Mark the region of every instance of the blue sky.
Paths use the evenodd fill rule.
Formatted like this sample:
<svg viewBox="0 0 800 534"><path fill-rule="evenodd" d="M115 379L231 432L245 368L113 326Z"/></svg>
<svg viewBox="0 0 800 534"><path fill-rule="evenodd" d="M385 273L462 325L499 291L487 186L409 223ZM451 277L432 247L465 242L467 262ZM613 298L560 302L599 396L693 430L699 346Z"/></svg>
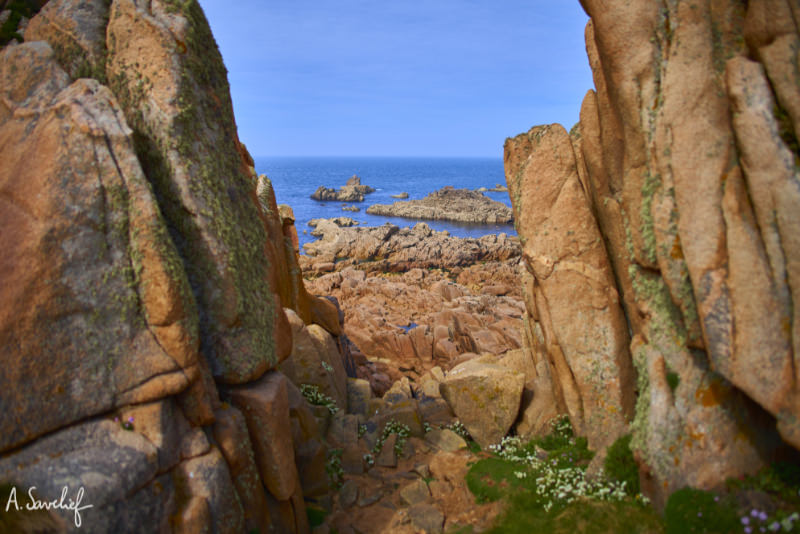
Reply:
<svg viewBox="0 0 800 534"><path fill-rule="evenodd" d="M200 0L227 65L239 135L254 156L460 156L501 157L504 140L537 124L560 122L568 128L577 121L581 100L592 84L583 38L587 18L577 0L442 0L386 2L361 0Z"/></svg>

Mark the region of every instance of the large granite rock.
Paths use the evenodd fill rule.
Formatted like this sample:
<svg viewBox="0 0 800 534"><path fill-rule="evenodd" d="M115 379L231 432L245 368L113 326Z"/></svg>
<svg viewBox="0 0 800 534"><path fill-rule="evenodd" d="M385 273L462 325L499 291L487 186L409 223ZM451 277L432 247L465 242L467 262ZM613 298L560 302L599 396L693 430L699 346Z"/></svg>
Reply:
<svg viewBox="0 0 800 534"><path fill-rule="evenodd" d="M297 491L299 482L294 457L289 408L287 378L278 372L272 372L263 376L259 381L243 386L232 388L227 391L233 405L237 407L243 415L252 440L255 459L262 479L272 495L280 501L287 501Z"/></svg>
<svg viewBox="0 0 800 534"><path fill-rule="evenodd" d="M307 294L297 262L297 238L291 210L277 208L268 179L257 180L250 155L237 138L224 66L198 2L52 0L31 20L19 25L27 43L0 48L0 239L4 252L0 265L0 349L5 357L0 374L0 480L18 485L23 494L34 484L41 498L56 500L67 485L70 499L83 486L84 518L79 529L72 515L58 518L69 531L110 532L169 531L180 532L309 531L297 468L301 467L310 493L324 491L324 447L309 411L288 402L285 377L266 371L291 354L294 340L282 303L329 338L342 334L340 313L335 302ZM219 400L218 382L236 399L246 415ZM331 350L344 351L343 337L330 338ZM295 419L304 421L294 433Z"/></svg>
<svg viewBox="0 0 800 534"><path fill-rule="evenodd" d="M108 50L106 76L135 134L137 155L160 200L160 207L173 234L199 308L201 348L216 378L227 383L241 383L253 380L277 363L274 332L281 321L280 306L269 287L270 267L265 249L267 238L255 190L255 178L248 156L238 141L225 68L199 3L163 3L117 0L111 6L106 34Z"/></svg>
<svg viewBox="0 0 800 534"><path fill-rule="evenodd" d="M570 137L561 126L537 128L506 142L506 161L510 195L514 200L516 226L525 239L523 258L535 281L534 297L553 366L553 376L575 429L588 437L590 448L601 449L609 445L627 430L627 422L633 414L634 392L630 387L635 377L628 348L629 342L627 326L615 286L613 274L599 230L580 182Z"/></svg>
<svg viewBox="0 0 800 534"><path fill-rule="evenodd" d="M498 364L475 360L458 365L451 370L440 385L441 394L475 441L484 448L499 443L505 437L518 415L525 380L523 374Z"/></svg>
<svg viewBox="0 0 800 534"><path fill-rule="evenodd" d="M574 251L571 266L580 267L599 247L607 250L606 267L580 268L581 276L595 279L599 292L610 297L592 302L594 315L617 299L631 331L630 353L639 378L636 384L619 373L610 380L624 396L618 406L626 407L625 392L639 390L631 428L644 489L660 505L669 493L686 485L709 489L723 483L726 478L754 472L781 447L800 448L800 390L798 386L798 319L796 313L800 247L795 230L800 206L800 178L796 170L798 101L796 8L789 2L676 2L661 7L649 2L582 0L589 17L585 41L596 88L584 98L579 123L568 138L560 127L539 127L506 143L506 173L532 282L527 290L526 345L556 404L575 417L576 401L606 388L609 378L605 371L581 381L581 362L570 361L559 334L558 301L551 291L569 291L578 304L592 292L547 286L559 264L543 261L553 250ZM564 160L575 162L567 185L586 225L600 229L580 247L582 233L565 233L556 209L537 205L548 189L525 187L525 174L541 175L539 183L556 183ZM586 347L614 349L618 369L625 365L624 336L615 335L610 323L591 321L585 332L600 329ZM585 342L577 335L566 342L573 347ZM564 381L565 372L574 373L574 381ZM566 223L577 221L572 208Z"/></svg>
<svg viewBox="0 0 800 534"><path fill-rule="evenodd" d="M394 203L390 205L375 204L366 209L369 214L417 219L438 220L445 220L478 224L508 224L512 222L512 210L502 203L492 200L481 193L465 189L455 189L451 185L440 190L429 194L425 198Z"/></svg>
<svg viewBox="0 0 800 534"><path fill-rule="evenodd" d="M0 260L0 301L4 302L0 316L0 349L6 357L0 371L3 405L11 407L0 414L0 450L25 443L42 434L129 403L141 403L180 392L199 376L197 310L179 258L168 234L151 189L136 158L132 134L111 91L94 80L82 79L71 84L68 75L56 64L51 48L43 41L8 47L0 51L0 90L5 105L0 109L0 142L3 163L0 167L0 241L5 252Z"/></svg>
<svg viewBox="0 0 800 534"><path fill-rule="evenodd" d="M307 325L290 309L287 313L293 333L294 343L291 355L288 359L280 364L279 368L298 388L305 384L318 386L320 392L334 400L338 408L346 411L347 403L347 376L340 352L333 337L326 331L317 325Z"/></svg>

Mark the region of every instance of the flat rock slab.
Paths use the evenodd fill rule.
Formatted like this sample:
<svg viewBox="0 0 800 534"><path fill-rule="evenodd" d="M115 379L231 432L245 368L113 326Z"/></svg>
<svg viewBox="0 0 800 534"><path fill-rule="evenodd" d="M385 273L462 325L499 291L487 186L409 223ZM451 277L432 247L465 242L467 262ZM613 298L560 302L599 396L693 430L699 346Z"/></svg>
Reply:
<svg viewBox="0 0 800 534"><path fill-rule="evenodd" d="M438 534L443 531L444 515L439 509L432 505L426 504L419 504L408 509L408 516L413 526L423 531L427 534Z"/></svg>
<svg viewBox="0 0 800 534"><path fill-rule="evenodd" d="M451 430L447 429L434 429L425 434L425 441L437 449L447 452L453 452L458 450L467 448L467 443L463 438Z"/></svg>
<svg viewBox="0 0 800 534"><path fill-rule="evenodd" d="M402 502L411 506L423 503L429 501L431 497L431 494L426 483L422 479L418 479L402 488L399 493Z"/></svg>
<svg viewBox="0 0 800 534"><path fill-rule="evenodd" d="M481 193L465 189L455 189L450 185L441 190L431 193L424 198L402 202L395 202L390 205L375 204L366 209L369 214L433 220L448 220L462 222L488 224L510 224L513 219L511 208L500 202L492 200Z"/></svg>

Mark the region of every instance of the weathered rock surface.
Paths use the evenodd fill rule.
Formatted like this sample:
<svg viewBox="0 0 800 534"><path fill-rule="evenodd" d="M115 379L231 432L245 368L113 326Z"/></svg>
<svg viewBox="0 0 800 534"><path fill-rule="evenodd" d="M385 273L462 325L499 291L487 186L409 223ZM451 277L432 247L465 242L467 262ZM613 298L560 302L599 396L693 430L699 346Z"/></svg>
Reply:
<svg viewBox="0 0 800 534"><path fill-rule="evenodd" d="M277 363L274 333L282 312L270 289L270 264L264 251L267 235L261 217L253 175L237 137L225 68L212 36L199 3L191 2L167 8L131 0L116 0L110 10L106 33L108 50L106 76L137 139L136 152L147 176L161 200L159 205L169 227L182 238L175 240L199 309L201 348L215 377L227 383L242 383L255 379Z"/></svg>
<svg viewBox="0 0 800 534"><path fill-rule="evenodd" d="M580 182L570 137L561 126L539 127L506 143L506 157L511 195L515 200L516 225L525 239L523 254L526 267L534 276L534 297L553 369L553 375L575 430L588 437L590 448L601 449L609 445L624 432L633 413L634 393L631 387L635 377L630 356L627 326L615 287L613 275L596 221Z"/></svg>
<svg viewBox="0 0 800 534"><path fill-rule="evenodd" d="M180 392L199 376L197 313L180 260L166 230L150 186L135 155L132 134L112 93L98 82L84 79L73 82L54 60L52 50L44 41L8 47L0 51L0 92L4 101L0 111L0 141L3 163L0 167L0 242L6 252L0 260L0 299L4 304L0 313L0 349L7 357L0 371L4 406L15 406L0 413L0 450L25 443L42 434L129 403L149 401Z"/></svg>
<svg viewBox="0 0 800 534"><path fill-rule="evenodd" d="M303 245L307 256L300 256L301 266L305 272L312 271L323 272L343 269L349 266L356 266L360 269L402 272L415 268L445 268L464 267L487 261L506 261L519 257L520 251L518 240L503 233L486 235L480 238L455 238L444 232L433 231L426 223L418 223L412 228L402 228L389 224L377 227L360 227L344 228L330 220L317 220L313 235L319 236L319 240Z"/></svg>
<svg viewBox="0 0 800 534"><path fill-rule="evenodd" d="M484 448L498 443L508 432L518 415L525 380L524 375L503 366L478 360L470 360L451 369L440 386L441 394L461 422L467 429L474 440Z"/></svg>
<svg viewBox="0 0 800 534"><path fill-rule="evenodd" d="M104 532L173 531L190 532L309 531L302 494L318 495L326 490L324 442L306 402L278 372L266 373L293 352L292 330L282 306L296 313L338 357L340 371L348 360L337 303L307 293L297 261L297 237L290 208L278 209L269 180L256 178L251 157L237 138L224 66L198 3L52 0L20 29L27 42L0 48L0 239L4 252L0 265L0 348L5 356L0 376L0 478L24 492L34 484L43 500L58 499L65 484L71 496L84 487L83 531ZM219 399L218 383L242 407L245 415ZM71 512L55 511L66 527L74 524Z"/></svg>
<svg viewBox="0 0 800 534"><path fill-rule="evenodd" d="M581 1L590 18L585 40L596 87L584 97L580 122L568 137L561 126L538 127L505 143L506 174L529 276L524 282L526 304L525 344L538 372L529 414L532 427L540 422L546 408L535 400L549 397L591 441L592 428L580 425L595 411L619 433L629 420L644 489L660 505L669 493L686 485L711 489L730 477L753 472L782 447L800 448L800 395L798 387L798 317L792 311L798 300L800 249L795 230L800 209L800 178L797 172L797 30L794 5L786 1L669 3L662 8L651 2ZM605 364L595 372L584 364L598 359L572 359L570 354L588 350L604 355ZM626 395L639 389L632 421ZM639 376L635 384L628 370L630 357ZM627 351L627 331L620 309L632 333ZM575 304L586 319L574 320ZM555 281L569 271L570 280Z"/></svg>
<svg viewBox="0 0 800 534"><path fill-rule="evenodd" d="M422 199L394 203L390 205L375 204L366 209L368 214L432 220L444 220L480 224L510 224L513 219L511 209L503 203L492 200L480 193L466 189L454 189L451 185L440 190L429 194Z"/></svg>
<svg viewBox="0 0 800 534"><path fill-rule="evenodd" d="M402 373L399 368L414 369L420 374L436 366L450 368L452 360L463 353L501 353L522 347L522 318L525 313L519 290L518 274L495 263L487 263L476 269L462 271L457 280L468 273L469 287L455 282L442 272L413 269L401 275L369 274L351 267L339 272L327 274L309 282L311 291L336 296L344 313L344 329L348 337L365 357L362 361L363 377L372 381L377 373L385 373L395 381ZM497 283L492 278L502 279L497 273L504 273L506 282L510 289L508 294L500 296L483 291Z"/></svg>

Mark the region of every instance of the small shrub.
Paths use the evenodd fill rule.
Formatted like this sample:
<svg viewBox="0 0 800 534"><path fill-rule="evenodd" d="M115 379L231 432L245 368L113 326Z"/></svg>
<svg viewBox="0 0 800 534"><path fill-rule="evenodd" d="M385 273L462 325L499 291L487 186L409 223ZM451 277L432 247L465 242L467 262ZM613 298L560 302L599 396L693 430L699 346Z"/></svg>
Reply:
<svg viewBox="0 0 800 534"><path fill-rule="evenodd" d="M667 383L673 393L674 393L680 382L680 377L676 372L672 371L667 371L666 377Z"/></svg>
<svg viewBox="0 0 800 534"><path fill-rule="evenodd" d="M319 391L319 387L317 385L305 384L301 384L300 388L301 392L308 402L313 405L323 406L327 407L330 413L334 416L338 411L338 407L333 399Z"/></svg>
<svg viewBox="0 0 800 534"><path fill-rule="evenodd" d="M326 471L330 484L333 489L337 490L344 484L344 472L341 463L342 449L330 449L328 452L328 459L326 463Z"/></svg>
<svg viewBox="0 0 800 534"><path fill-rule="evenodd" d="M398 456L402 454L403 448L407 439L410 435L410 428L406 425L400 423L393 419L386 423L381 435L377 440L373 449L373 453L377 454L381 451L386 440L393 433L397 435L397 439L394 446L395 452Z"/></svg>
<svg viewBox="0 0 800 534"><path fill-rule="evenodd" d="M637 495L640 491L639 474L637 465L630 447L631 435L629 434L617 439L608 449L606 458L604 464L604 472L611 479L624 484L629 495Z"/></svg>

